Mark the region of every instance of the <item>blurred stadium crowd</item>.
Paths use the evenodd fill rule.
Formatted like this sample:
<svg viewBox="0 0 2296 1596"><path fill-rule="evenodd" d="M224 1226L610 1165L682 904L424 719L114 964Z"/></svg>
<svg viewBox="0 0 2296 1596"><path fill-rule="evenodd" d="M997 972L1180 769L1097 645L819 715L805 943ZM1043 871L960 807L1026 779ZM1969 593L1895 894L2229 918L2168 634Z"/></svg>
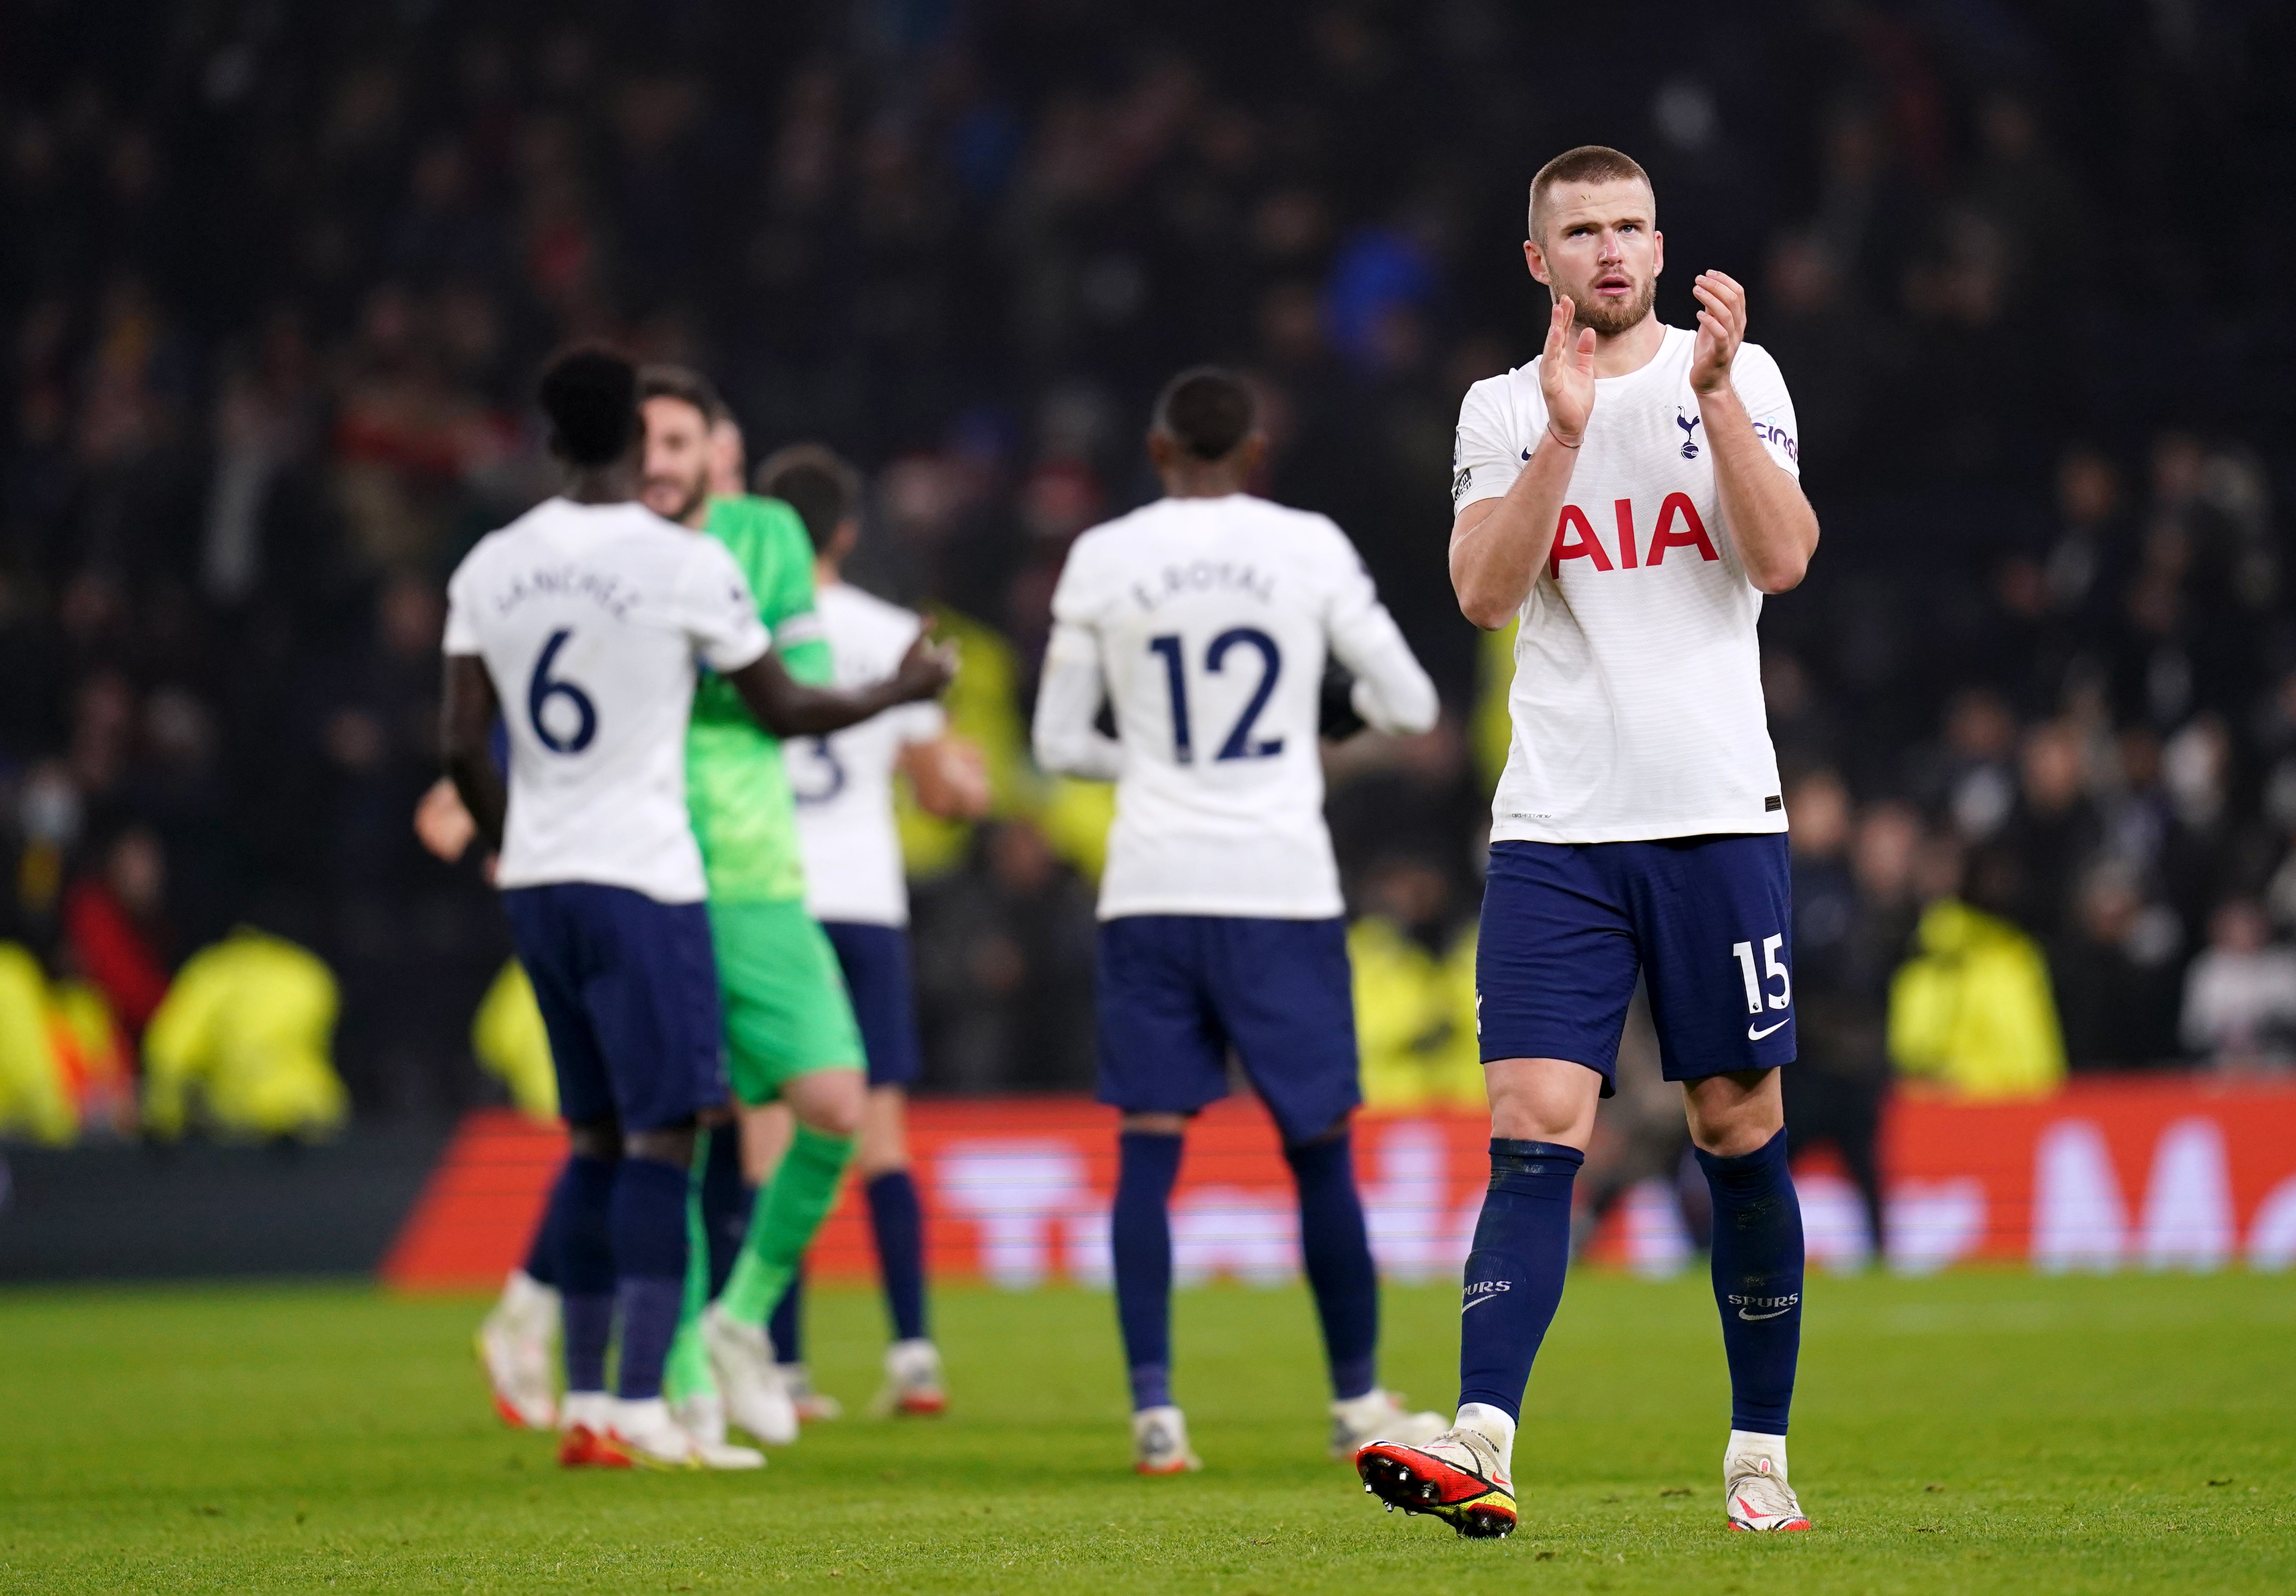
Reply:
<svg viewBox="0 0 2296 1596"><path fill-rule="evenodd" d="M864 584L939 611L968 656L956 714L998 772L998 818L973 832L911 827L931 1087L963 1093L1075 1087L1090 1079L1091 880L1105 794L1049 785L1026 767L1022 729L1054 576L1076 533L1152 492L1136 443L1153 386L1185 361L1230 360L1262 382L1278 443L1267 492L1332 513L1353 536L1452 708L1435 734L1335 750L1332 812L1354 907L1367 1077L1377 1101L1474 1100L1471 937L1487 778L1504 739L1504 650L1457 618L1442 561L1450 431L1466 384L1535 354L1539 307L1518 262L1524 182L1565 143L1613 142L1651 167L1675 258L1660 314L1686 323L1686 280L1708 266L1739 276L1798 400L1805 480L1827 531L1810 583L1766 612L1766 684L1794 815L1804 1060L1860 1094L1902 1069L1975 1093L2046 1090L2065 1070L2281 1062L2296 1052L2296 577L2288 512L2296 20L2243 0L1961 0L1536 12L1491 0L1252 8L1184 0L790 0L771 6L24 0L0 53L0 293L13 380L0 484L0 827L12 868L0 929L0 1112L37 1134L130 1120L143 1057L155 1129L181 1118L181 1080L208 1080L210 1112L261 1131L332 1125L348 1103L362 1116L440 1116L493 1092L472 1061L470 1020L506 948L484 885L424 855L407 822L433 773L441 579L473 540L549 488L525 389L548 348L591 334L712 371L761 450L803 436L832 442L870 473ZM228 1082L250 1069L290 1084L238 1111Z"/></svg>

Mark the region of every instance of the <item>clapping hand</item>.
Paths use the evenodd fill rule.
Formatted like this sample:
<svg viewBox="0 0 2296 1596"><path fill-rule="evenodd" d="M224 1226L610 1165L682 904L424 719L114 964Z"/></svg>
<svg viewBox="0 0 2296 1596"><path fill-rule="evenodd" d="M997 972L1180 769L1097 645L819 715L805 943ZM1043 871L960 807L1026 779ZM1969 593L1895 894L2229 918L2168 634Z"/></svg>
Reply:
<svg viewBox="0 0 2296 1596"><path fill-rule="evenodd" d="M1743 288L1726 274L1709 270L1694 279L1692 291L1701 306L1697 317L1698 331L1688 375L1693 390L1702 395L1714 393L1728 381L1732 363L1745 334L1747 315Z"/></svg>
<svg viewBox="0 0 2296 1596"><path fill-rule="evenodd" d="M1540 371L1542 393L1547 411L1549 430L1562 446L1573 448L1578 446L1589 421L1595 397L1594 362L1596 336L1592 328L1582 330L1574 340L1570 333L1576 309L1573 300L1559 296L1554 306Z"/></svg>

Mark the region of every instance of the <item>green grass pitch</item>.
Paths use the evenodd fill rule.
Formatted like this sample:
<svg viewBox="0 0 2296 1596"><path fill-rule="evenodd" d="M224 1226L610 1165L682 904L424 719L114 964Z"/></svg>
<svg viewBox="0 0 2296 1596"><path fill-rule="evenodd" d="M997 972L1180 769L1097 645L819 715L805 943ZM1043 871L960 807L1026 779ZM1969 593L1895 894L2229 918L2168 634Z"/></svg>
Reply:
<svg viewBox="0 0 2296 1596"><path fill-rule="evenodd" d="M467 1347L478 1303L398 1299L348 1286L14 1291L0 1297L0 1357L15 1445L0 1485L0 1591L1193 1592L1285 1596L1305 1591L1819 1592L2296 1591L2296 1277L2050 1279L1975 1273L1922 1281L1813 1278L1792 1459L1816 1531L1778 1538L1727 1535L1718 1502L1726 1389L1710 1295L1697 1277L1660 1284L1584 1273L1575 1279L1534 1379L1516 1461L1523 1527L1508 1542L1462 1543L1435 1521L1384 1513L1327 1459L1320 1358L1302 1293L1221 1289L1183 1293L1177 1312L1177 1384L1206 1471L1153 1482L1132 1477L1110 1302L1088 1292L942 1291L936 1305L955 1404L945 1420L820 1425L758 1476L559 1473L547 1438L506 1432L489 1415ZM1448 1395L1456 1338L1454 1293L1422 1288L1388 1295L1387 1379L1431 1404ZM820 1381L857 1409L872 1391L882 1325L873 1296L820 1292L810 1325Z"/></svg>

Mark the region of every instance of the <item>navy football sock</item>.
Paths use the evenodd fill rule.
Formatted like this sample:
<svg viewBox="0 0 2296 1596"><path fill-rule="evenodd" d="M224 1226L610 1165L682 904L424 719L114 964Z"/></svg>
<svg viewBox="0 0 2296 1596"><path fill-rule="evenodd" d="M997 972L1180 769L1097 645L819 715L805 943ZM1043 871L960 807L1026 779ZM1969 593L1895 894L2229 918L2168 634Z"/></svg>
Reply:
<svg viewBox="0 0 2296 1596"><path fill-rule="evenodd" d="M701 1183L702 1228L708 1249L709 1294L713 1299L722 1289L745 1238L755 1203L755 1189L742 1178L739 1124L726 1124L708 1132Z"/></svg>
<svg viewBox="0 0 2296 1596"><path fill-rule="evenodd" d="M688 1247L687 1212L688 1171L677 1166L648 1158L625 1157L614 1179L611 1203L611 1231L616 1274L616 1302L621 1333L617 1393L625 1399L642 1400L660 1395L663 1367L683 1310Z"/></svg>
<svg viewBox="0 0 2296 1596"><path fill-rule="evenodd" d="M801 1318L806 1269L801 1259L795 1267L789 1284L767 1321L767 1330L776 1361L783 1363L796 1363L803 1362Z"/></svg>
<svg viewBox="0 0 2296 1596"><path fill-rule="evenodd" d="M685 1297L683 1281L657 1277L627 1277L619 1281L615 1301L622 1332L617 1375L617 1395L633 1401L661 1396L668 1353L681 1317Z"/></svg>
<svg viewBox="0 0 2296 1596"><path fill-rule="evenodd" d="M1119 1170L1111 1230L1117 1302L1136 1412L1169 1403L1169 1319L1172 1261L1168 1204L1179 1168L1184 1140L1180 1135L1127 1131L1119 1136Z"/></svg>
<svg viewBox="0 0 2296 1596"><path fill-rule="evenodd" d="M1572 1183L1585 1156L1577 1150L1550 1142L1494 1138L1489 1143L1492 1172L1464 1273L1460 1350L1461 1404L1478 1403L1499 1409L1516 1420L1530 1369L1559 1304L1569 1259Z"/></svg>
<svg viewBox="0 0 2296 1596"><path fill-rule="evenodd" d="M555 1210L555 1203L546 1200L544 1211L535 1228L521 1270L529 1278L544 1286L554 1288L558 1285L558 1239L552 1222Z"/></svg>
<svg viewBox="0 0 2296 1596"><path fill-rule="evenodd" d="M604 1390L604 1367L611 1331L616 1269L610 1218L617 1162L577 1155L569 1158L554 1187L541 1231L554 1240L556 1254L554 1273L562 1294L562 1337L568 1391L597 1392Z"/></svg>
<svg viewBox="0 0 2296 1596"><path fill-rule="evenodd" d="M1713 1199L1712 1282L1720 1314L1733 1394L1732 1429L1782 1436L1786 1433L1798 1356L1804 1270L1804 1236L1801 1214L1788 1166L1788 1140L1783 1129L1759 1150L1728 1158L1696 1150Z"/></svg>
<svg viewBox="0 0 2296 1596"><path fill-rule="evenodd" d="M926 1337L922 1207L912 1174L905 1168L882 1173L868 1182L865 1190L886 1301L897 1340L918 1339Z"/></svg>
<svg viewBox="0 0 2296 1596"><path fill-rule="evenodd" d="M1379 1307L1378 1283L1353 1168L1349 1137L1344 1133L1334 1139L1288 1146L1283 1150L1297 1185L1303 1262L1320 1317L1334 1397L1343 1401L1367 1395L1375 1383Z"/></svg>
<svg viewBox="0 0 2296 1596"><path fill-rule="evenodd" d="M615 1299L611 1289L595 1295L567 1292L562 1297L561 1314L566 1385L569 1394L605 1390L605 1363L611 1334Z"/></svg>

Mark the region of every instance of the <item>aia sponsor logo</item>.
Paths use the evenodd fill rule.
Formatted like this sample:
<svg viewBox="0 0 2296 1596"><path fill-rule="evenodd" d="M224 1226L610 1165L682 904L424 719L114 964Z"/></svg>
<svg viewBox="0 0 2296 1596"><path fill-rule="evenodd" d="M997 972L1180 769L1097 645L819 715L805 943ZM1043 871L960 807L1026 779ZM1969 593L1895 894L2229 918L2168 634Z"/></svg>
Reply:
<svg viewBox="0 0 2296 1596"><path fill-rule="evenodd" d="M1636 513L1630 498L1613 502L1614 542L1607 547L1582 508L1567 503L1561 512L1550 556L1550 574L1559 578L1564 561L1586 558L1596 572L1660 567L1669 548L1695 549L1702 561L1719 561L1718 552L1691 498L1683 492L1669 493L1659 507L1654 528L1646 545L1638 545Z"/></svg>

